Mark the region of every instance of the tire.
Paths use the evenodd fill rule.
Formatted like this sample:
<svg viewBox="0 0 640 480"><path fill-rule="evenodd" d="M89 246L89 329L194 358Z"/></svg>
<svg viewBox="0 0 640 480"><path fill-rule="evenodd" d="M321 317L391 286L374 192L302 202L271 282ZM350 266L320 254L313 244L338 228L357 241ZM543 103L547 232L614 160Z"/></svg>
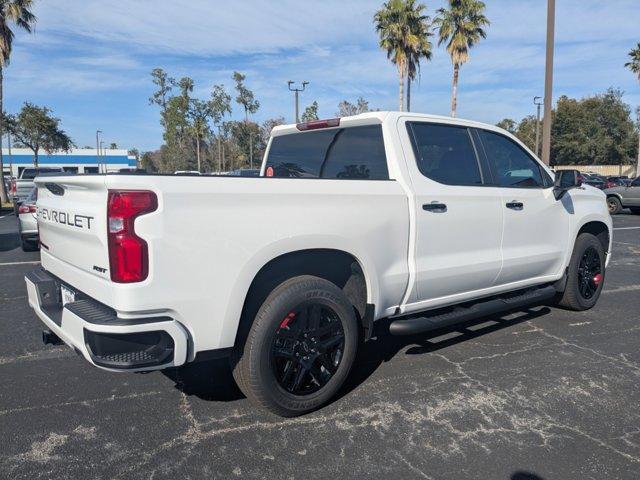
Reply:
<svg viewBox="0 0 640 480"><path fill-rule="evenodd" d="M622 205L620 201L617 197L613 196L609 196L608 198L607 196L607 205L609 212L611 215L615 215L620 213L622 209Z"/></svg>
<svg viewBox="0 0 640 480"><path fill-rule="evenodd" d="M630 209L631 213L636 215L640 215L640 207L630 207Z"/></svg>
<svg viewBox="0 0 640 480"><path fill-rule="evenodd" d="M237 347L231 359L231 365L234 377L240 389L255 405L279 416L290 417L301 415L317 409L329 401L338 391L348 376L356 354L358 343L358 324L353 307L342 291L334 284L321 278L310 276L297 276L282 283L270 293L259 309L243 345ZM321 327L314 329L313 324Z"/></svg>
<svg viewBox="0 0 640 480"><path fill-rule="evenodd" d="M594 235L587 233L582 233L577 238L567 271L567 280L565 289L558 301L558 305L567 309L578 311L588 310L594 306L597 302L603 287L605 278L605 253L601 243ZM592 267L584 269L585 259L590 255L594 255L594 263L598 264L599 268ZM584 294L589 291L589 295Z"/></svg>

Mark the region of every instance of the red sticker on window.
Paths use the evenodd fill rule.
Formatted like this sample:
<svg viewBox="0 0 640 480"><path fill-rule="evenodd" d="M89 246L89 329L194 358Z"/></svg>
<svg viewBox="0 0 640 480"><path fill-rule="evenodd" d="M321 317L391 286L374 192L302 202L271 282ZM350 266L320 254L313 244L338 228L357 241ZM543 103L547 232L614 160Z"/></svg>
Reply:
<svg viewBox="0 0 640 480"><path fill-rule="evenodd" d="M274 171L273 167L269 166L270 167L267 167L265 174L266 177L273 177L274 175Z"/></svg>

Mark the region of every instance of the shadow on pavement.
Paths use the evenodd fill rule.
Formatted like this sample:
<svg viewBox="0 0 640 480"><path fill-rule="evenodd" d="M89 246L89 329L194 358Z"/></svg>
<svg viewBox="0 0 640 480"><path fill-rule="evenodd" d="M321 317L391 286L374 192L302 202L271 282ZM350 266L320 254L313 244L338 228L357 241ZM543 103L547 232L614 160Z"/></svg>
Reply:
<svg viewBox="0 0 640 480"><path fill-rule="evenodd" d="M506 319L498 316L480 318L450 327L432 331L425 334L403 337L390 335L389 330L390 319L376 322L374 337L369 342L361 343L355 363L350 375L342 389L331 403L337 400L363 384L377 369L383 363L389 361L404 348L410 346L406 351L405 355L418 355L432 352L543 316L551 312L548 307L533 307L537 310L528 309L517 311L522 314L515 318ZM217 360L188 364L183 367L165 370L163 374L175 382L175 387L187 395L194 395L206 401L234 401L245 397L233 380L228 359ZM519 480L540 478L519 476L511 478ZM520 476L524 472L515 472Z"/></svg>
<svg viewBox="0 0 640 480"><path fill-rule="evenodd" d="M517 471L512 474L511 479L512 480L544 480L544 478L536 474L530 472L522 471Z"/></svg>
<svg viewBox="0 0 640 480"><path fill-rule="evenodd" d="M0 252L3 252L13 250L21 246L20 238L16 231L11 233L0 233Z"/></svg>

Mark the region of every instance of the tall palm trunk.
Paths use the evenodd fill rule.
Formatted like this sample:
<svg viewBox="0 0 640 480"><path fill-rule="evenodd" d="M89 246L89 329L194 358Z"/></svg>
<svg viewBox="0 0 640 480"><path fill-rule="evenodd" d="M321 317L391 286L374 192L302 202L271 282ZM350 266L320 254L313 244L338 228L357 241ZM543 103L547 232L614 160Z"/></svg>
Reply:
<svg viewBox="0 0 640 480"><path fill-rule="evenodd" d="M8 197L7 193L5 189L4 174L4 168L2 150L4 131L5 126L3 120L3 70L1 65L0 68L0 203L4 202L8 202Z"/></svg>
<svg viewBox="0 0 640 480"><path fill-rule="evenodd" d="M410 112L411 110L411 85L412 81L410 77L408 77L407 80L407 111Z"/></svg>
<svg viewBox="0 0 640 480"><path fill-rule="evenodd" d="M405 71L404 66L398 65L399 87L399 111L403 111L404 103L404 75Z"/></svg>
<svg viewBox="0 0 640 480"><path fill-rule="evenodd" d="M451 117L456 117L457 103L457 91L459 75L459 63L454 63L454 69L452 87L451 110Z"/></svg>

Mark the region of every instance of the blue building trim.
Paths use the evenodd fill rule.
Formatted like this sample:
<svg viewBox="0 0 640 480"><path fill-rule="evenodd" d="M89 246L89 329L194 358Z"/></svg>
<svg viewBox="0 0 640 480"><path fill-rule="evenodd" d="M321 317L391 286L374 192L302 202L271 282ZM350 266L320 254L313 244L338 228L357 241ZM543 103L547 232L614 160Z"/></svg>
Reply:
<svg viewBox="0 0 640 480"><path fill-rule="evenodd" d="M87 155L39 155L38 160L40 165L53 164L67 164L90 165L97 165L100 163L124 165L135 167L136 163L135 159L130 159L125 155L120 156L114 155L105 156ZM7 165L11 161L17 165L33 165L33 155L10 155L4 154L4 161Z"/></svg>

